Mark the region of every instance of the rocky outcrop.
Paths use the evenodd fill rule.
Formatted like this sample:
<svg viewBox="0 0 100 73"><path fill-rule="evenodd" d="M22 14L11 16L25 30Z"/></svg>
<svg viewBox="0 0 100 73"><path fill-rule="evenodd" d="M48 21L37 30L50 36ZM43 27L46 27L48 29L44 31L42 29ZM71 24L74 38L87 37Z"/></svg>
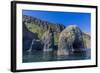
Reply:
<svg viewBox="0 0 100 73"><path fill-rule="evenodd" d="M83 38L83 34L81 30L75 25L71 25L67 27L61 32L59 39L58 47L58 51L57 54L60 55L68 55L74 52L75 51L81 51L81 49L85 48Z"/></svg>
<svg viewBox="0 0 100 73"><path fill-rule="evenodd" d="M52 51L54 48L54 35L52 30L50 29L44 33L42 37L43 47L44 45L43 50L44 51Z"/></svg>
<svg viewBox="0 0 100 73"><path fill-rule="evenodd" d="M37 39L38 39L38 34L36 33L34 33L28 30L26 26L26 24L27 23L23 22L23 34L24 38Z"/></svg>
<svg viewBox="0 0 100 73"><path fill-rule="evenodd" d="M57 55L68 55L72 54L77 51L79 52L80 51L85 48L91 48L90 46L92 45L90 44L91 40L90 35L87 34L81 31L81 30L78 26L74 25L71 25L65 28L66 27L62 24L59 24L53 23L39 19L38 18L29 16L23 15L23 48L24 50L28 49L28 51L30 51L34 49L38 50L39 48L39 50L48 51L56 51L57 53Z"/></svg>
<svg viewBox="0 0 100 73"><path fill-rule="evenodd" d="M37 25L42 28L46 31L50 28L52 29L52 31L56 32L60 32L66 27L62 24L58 24L54 23L56 24L46 21L42 20L38 18L25 15L23 15L23 22L30 23L34 24L32 25Z"/></svg>
<svg viewBox="0 0 100 73"><path fill-rule="evenodd" d="M32 50L32 49L42 49L41 45L42 46L40 41L36 41L39 40L38 35L37 33L34 33L30 31L27 29L26 24L25 22L23 22L23 51L26 51L26 50ZM32 48L30 49L31 46L32 40L34 40L34 44L32 45ZM33 46L33 45L36 45L36 46ZM39 45L37 46L37 45Z"/></svg>
<svg viewBox="0 0 100 73"><path fill-rule="evenodd" d="M23 20L23 46L24 50L27 49L31 50L33 48L34 49L38 49L36 48L41 49L42 48L43 50L43 47L45 48L49 48L47 49L52 48L52 45L54 45L54 39L53 41L54 37L52 36L51 29L53 33L54 31L55 33L54 32L55 36L57 33L62 31L65 27L64 25L60 24L56 24L46 21L40 19L35 17L25 15L24 14L22 18ZM38 25L39 29L40 30L34 31L36 32L28 30L31 29L27 27L31 25L29 24L35 25L36 28ZM41 39L41 37L45 39L43 40L45 41L40 41L42 40ZM34 40L35 39L34 43L33 41L34 44L32 44L32 40ZM42 45L42 46L41 47L41 43L42 42L42 43L43 44L43 43L44 42L44 44L44 46ZM30 27L33 29L35 28ZM50 29L50 30L47 29L51 28ZM36 41L39 40L38 42Z"/></svg>
<svg viewBox="0 0 100 73"><path fill-rule="evenodd" d="M29 48L30 41L32 43L33 38L38 39L41 41L42 40L41 37L44 37L44 33L45 35L50 27L50 31L51 29L53 33L54 31L54 36L56 36L52 38L54 38L54 41L52 42L56 42L57 45L58 39L58 33L59 33L66 27L62 24L59 24L53 23L46 21L43 20L32 16L23 15L22 20L23 18L23 22L25 23L24 27L25 25L27 29L24 30L23 28L23 32L27 31L28 29L28 33L25 33L25 36L23 37L28 36L28 39L31 39L26 41L28 42L24 42L27 43L24 45L28 45L23 48ZM48 38L49 34L47 37L49 40L47 41L46 40L48 39L43 40L47 42L50 41L50 40L49 36ZM47 44L50 45L50 43ZM37 44L36 46L38 46ZM33 47L34 49L34 46ZM49 46L48 47L49 49Z"/></svg>
<svg viewBox="0 0 100 73"><path fill-rule="evenodd" d="M84 33L83 34L84 46L87 48L91 48L91 39L90 34Z"/></svg>

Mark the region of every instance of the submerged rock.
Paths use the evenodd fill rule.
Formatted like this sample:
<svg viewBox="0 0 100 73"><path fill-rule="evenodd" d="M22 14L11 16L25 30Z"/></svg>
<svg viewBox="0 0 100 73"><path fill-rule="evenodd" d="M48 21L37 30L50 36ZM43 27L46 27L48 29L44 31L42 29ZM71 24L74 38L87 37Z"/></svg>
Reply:
<svg viewBox="0 0 100 73"><path fill-rule="evenodd" d="M80 27L79 29L76 25L71 25L67 27L61 32L61 33L59 37L58 48L57 56L58 55L68 55L74 52L75 51L81 51L81 49L85 48L83 38L83 34L81 30L80 31Z"/></svg>

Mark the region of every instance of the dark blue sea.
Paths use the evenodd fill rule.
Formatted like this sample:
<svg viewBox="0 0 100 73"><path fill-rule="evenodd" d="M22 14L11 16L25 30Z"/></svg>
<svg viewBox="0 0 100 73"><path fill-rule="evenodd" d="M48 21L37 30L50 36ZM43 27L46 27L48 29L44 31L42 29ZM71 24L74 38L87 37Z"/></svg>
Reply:
<svg viewBox="0 0 100 73"><path fill-rule="evenodd" d="M84 60L91 59L91 50L87 48L85 50L81 52L77 52L73 54L69 55L59 56L57 56L55 51L51 52L52 51L47 52L39 51L40 50L36 51L37 50L30 52L26 52L23 54L23 58L21 59L23 59L23 63L37 62L41 62L54 61L63 61L76 60Z"/></svg>

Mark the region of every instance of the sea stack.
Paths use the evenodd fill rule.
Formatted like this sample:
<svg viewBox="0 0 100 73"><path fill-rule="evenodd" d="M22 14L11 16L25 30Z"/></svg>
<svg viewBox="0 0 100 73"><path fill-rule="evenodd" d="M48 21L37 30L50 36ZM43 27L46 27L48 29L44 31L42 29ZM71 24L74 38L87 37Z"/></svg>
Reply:
<svg viewBox="0 0 100 73"><path fill-rule="evenodd" d="M71 25L67 27L61 32L61 33L59 37L58 48L57 55L69 55L76 51L82 51L80 50L85 48L83 38L83 34L79 27L75 25Z"/></svg>

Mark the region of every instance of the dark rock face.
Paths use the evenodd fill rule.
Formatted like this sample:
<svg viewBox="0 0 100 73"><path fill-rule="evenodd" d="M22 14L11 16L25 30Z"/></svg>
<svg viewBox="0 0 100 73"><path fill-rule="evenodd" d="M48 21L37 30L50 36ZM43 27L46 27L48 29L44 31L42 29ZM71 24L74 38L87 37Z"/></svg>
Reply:
<svg viewBox="0 0 100 73"><path fill-rule="evenodd" d="M81 49L85 48L84 44L82 31L76 26L75 25L71 25L69 26L62 31L59 38L58 49L58 53L56 54L61 55L68 55L72 53L74 52L72 51L81 51Z"/></svg>
<svg viewBox="0 0 100 73"><path fill-rule="evenodd" d="M25 24L25 22L23 22L23 51L29 50L29 49L31 46L32 41L34 38L34 44L33 45L37 44L38 45L40 46L36 48L35 45L33 48L32 46L33 50L35 46L35 49L41 49L41 42L40 41L37 42L38 39L39 41L38 35L37 33L30 32L27 28Z"/></svg>
<svg viewBox="0 0 100 73"><path fill-rule="evenodd" d="M52 31L53 30L50 30L46 31L43 35L42 40L44 47L43 46L43 51L52 51L54 48L54 35Z"/></svg>
<svg viewBox="0 0 100 73"><path fill-rule="evenodd" d="M34 39L38 39L38 34L36 33L30 32L27 28L25 22L23 22L23 36L27 38Z"/></svg>

